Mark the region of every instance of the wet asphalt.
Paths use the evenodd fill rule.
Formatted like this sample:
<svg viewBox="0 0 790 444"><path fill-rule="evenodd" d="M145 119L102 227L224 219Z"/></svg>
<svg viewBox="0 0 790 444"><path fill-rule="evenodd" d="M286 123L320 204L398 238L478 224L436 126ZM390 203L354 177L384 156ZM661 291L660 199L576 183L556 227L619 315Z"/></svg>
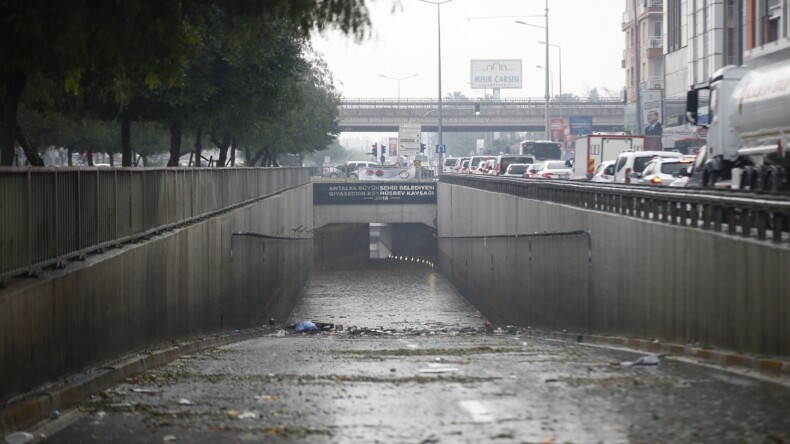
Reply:
<svg viewBox="0 0 790 444"><path fill-rule="evenodd" d="M269 335L188 356L115 386L38 430L51 443L211 443L215 442L288 443L689 443L790 443L790 386L662 356L658 365L629 365L644 354L528 337L520 329L491 325L435 270L424 264L314 273L294 313ZM335 324L336 329L310 334L295 334L289 327L302 319Z"/></svg>

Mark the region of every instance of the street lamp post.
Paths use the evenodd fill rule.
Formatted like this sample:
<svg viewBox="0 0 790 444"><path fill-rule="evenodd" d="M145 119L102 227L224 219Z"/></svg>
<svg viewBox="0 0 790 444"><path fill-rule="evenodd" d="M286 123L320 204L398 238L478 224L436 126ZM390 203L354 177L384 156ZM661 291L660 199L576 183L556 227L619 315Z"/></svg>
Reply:
<svg viewBox="0 0 790 444"><path fill-rule="evenodd" d="M442 126L443 120L442 97L441 50L441 20L440 13L442 4L448 3L453 0L434 1L424 0L418 0L425 3L434 4L437 6L437 23L438 45L438 137L439 145L443 145L443 139ZM443 154L440 153L439 160L441 165Z"/></svg>
<svg viewBox="0 0 790 444"><path fill-rule="evenodd" d="M399 102L401 97L400 90L400 84L401 80L403 80L415 77L419 75L420 74L415 74L404 77L398 78L388 76L380 74L379 73L379 77L387 78L388 79L397 81L398 95L398 100Z"/></svg>
<svg viewBox="0 0 790 444"><path fill-rule="evenodd" d="M549 59L549 15L548 0L545 0L545 26L541 26L527 23L522 21L515 21L519 24L545 29L545 43L546 47L545 54L545 95L544 93L545 102L544 106L545 110L545 136L547 140L550 138L549 105L549 100L550 96L549 89L549 66L550 68ZM426 0L419 0L424 1Z"/></svg>
<svg viewBox="0 0 790 444"><path fill-rule="evenodd" d="M553 84L554 86L553 79L553 70L550 69L549 71L550 75L550 93L551 97L554 97ZM542 70L545 69L543 66L537 65L535 67Z"/></svg>
<svg viewBox="0 0 790 444"><path fill-rule="evenodd" d="M562 96L562 66L561 45L549 44L549 46L554 47L558 49L559 62L558 66L559 70L559 94L561 98ZM539 44L546 44L546 43L542 41L538 41Z"/></svg>

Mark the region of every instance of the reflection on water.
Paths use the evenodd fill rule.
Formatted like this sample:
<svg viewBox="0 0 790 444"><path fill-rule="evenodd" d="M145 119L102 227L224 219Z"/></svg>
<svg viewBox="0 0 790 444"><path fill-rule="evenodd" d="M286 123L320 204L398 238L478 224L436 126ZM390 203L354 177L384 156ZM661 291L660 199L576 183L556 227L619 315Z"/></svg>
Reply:
<svg viewBox="0 0 790 444"><path fill-rule="evenodd" d="M314 272L302 297L290 317L289 324L304 320L341 324L347 327L353 326L370 328L381 327L388 329L435 329L444 326L481 328L486 321L472 305L466 301L438 271L426 265L400 263L393 261L372 261L368 266L350 270L324 270Z"/></svg>

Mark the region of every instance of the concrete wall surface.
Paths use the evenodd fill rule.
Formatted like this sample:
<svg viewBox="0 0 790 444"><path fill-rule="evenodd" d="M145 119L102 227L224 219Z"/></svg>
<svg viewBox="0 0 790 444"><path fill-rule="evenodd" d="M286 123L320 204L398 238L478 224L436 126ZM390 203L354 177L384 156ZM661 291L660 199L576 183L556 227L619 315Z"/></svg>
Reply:
<svg viewBox="0 0 790 444"><path fill-rule="evenodd" d="M64 270L50 271L35 279L15 281L0 293L0 402L71 373L85 369L132 351L140 350L179 338L260 326L270 318L286 320L311 271L311 240L287 240L238 234L253 233L271 236L308 237L291 229L301 226L312 226L312 185L306 184L283 192L250 205L156 236L149 240L90 256L86 261L70 263Z"/></svg>
<svg viewBox="0 0 790 444"><path fill-rule="evenodd" d="M790 356L790 257L788 246L684 227L676 226L440 183L438 212L439 260L441 269L463 294L494 322L554 329L584 334L617 335L724 348L741 352L779 356ZM583 230L591 234L591 261L588 265L588 239L584 234L525 238L509 235L566 231Z"/></svg>
<svg viewBox="0 0 790 444"><path fill-rule="evenodd" d="M366 205L316 205L314 212L316 229L330 224L351 223L420 223L436 228L437 210L436 205L430 204L384 204L378 205L368 204Z"/></svg>

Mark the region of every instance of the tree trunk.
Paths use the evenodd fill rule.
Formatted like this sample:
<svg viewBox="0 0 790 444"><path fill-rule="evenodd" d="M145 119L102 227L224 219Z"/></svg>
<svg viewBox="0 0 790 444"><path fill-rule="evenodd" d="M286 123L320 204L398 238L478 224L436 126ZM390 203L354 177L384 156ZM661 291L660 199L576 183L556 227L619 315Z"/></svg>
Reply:
<svg viewBox="0 0 790 444"><path fill-rule="evenodd" d="M67 164L69 167L73 166L73 161L72 157L73 151L71 148L67 148Z"/></svg>
<svg viewBox="0 0 790 444"><path fill-rule="evenodd" d="M237 139L232 137L231 141L230 162L230 166L235 166L235 155L237 144Z"/></svg>
<svg viewBox="0 0 790 444"><path fill-rule="evenodd" d="M30 165L37 167L44 167L45 165L44 161L38 153L34 145L22 132L21 128L18 125L16 128L16 138L19 144L22 148L27 158Z"/></svg>
<svg viewBox="0 0 790 444"><path fill-rule="evenodd" d="M109 161L110 167L114 167L114 153L109 152L105 153L109 156Z"/></svg>
<svg viewBox="0 0 790 444"><path fill-rule="evenodd" d="M231 136L226 133L221 144L219 147L219 156L217 160L217 167L224 167L227 159L228 149L231 143Z"/></svg>
<svg viewBox="0 0 790 444"><path fill-rule="evenodd" d="M171 137L170 152L170 157L167 166L170 167L175 167L179 166L182 132L182 122L178 119L173 119L170 126Z"/></svg>
<svg viewBox="0 0 790 444"><path fill-rule="evenodd" d="M247 166L252 167L256 166L255 165L258 161L263 155L265 151L265 148L260 148L252 158L247 162Z"/></svg>
<svg viewBox="0 0 790 444"><path fill-rule="evenodd" d="M130 127L131 123L128 113L124 112L121 117L121 133L122 155L122 167L132 167L132 151L130 139Z"/></svg>
<svg viewBox="0 0 790 444"><path fill-rule="evenodd" d="M88 161L88 166L94 167L93 153L89 148L86 153L87 163Z"/></svg>
<svg viewBox="0 0 790 444"><path fill-rule="evenodd" d="M202 135L203 129L202 125L198 125L197 129L196 140L194 147L195 149L195 158L194 167L201 167L202 145Z"/></svg>
<svg viewBox="0 0 790 444"><path fill-rule="evenodd" d="M26 83L27 77L25 73L13 73L7 79L7 88L2 99L3 107L3 117L2 126L3 130L2 145L0 148L0 166L9 166L13 165L15 154L15 140L17 124L17 117L18 107L22 92Z"/></svg>

